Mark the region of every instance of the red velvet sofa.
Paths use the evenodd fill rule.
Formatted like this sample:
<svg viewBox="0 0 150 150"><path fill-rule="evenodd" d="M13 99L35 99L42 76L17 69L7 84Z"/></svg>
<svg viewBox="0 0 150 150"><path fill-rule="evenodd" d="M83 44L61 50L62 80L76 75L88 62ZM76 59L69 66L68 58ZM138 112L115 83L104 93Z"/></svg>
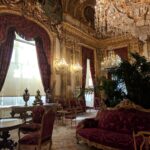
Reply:
<svg viewBox="0 0 150 150"><path fill-rule="evenodd" d="M132 150L134 149L133 136L133 130L134 132L143 131L150 131L150 112L141 111L134 108L119 108L117 109L109 110L111 109L104 110L98 113L97 117L93 118L86 119L79 123L77 127L76 133L77 141L78 142L81 140L88 144L88 145L93 146L99 149L110 150L117 150L115 149L124 150ZM142 137L137 137L137 142L139 145L142 141Z"/></svg>

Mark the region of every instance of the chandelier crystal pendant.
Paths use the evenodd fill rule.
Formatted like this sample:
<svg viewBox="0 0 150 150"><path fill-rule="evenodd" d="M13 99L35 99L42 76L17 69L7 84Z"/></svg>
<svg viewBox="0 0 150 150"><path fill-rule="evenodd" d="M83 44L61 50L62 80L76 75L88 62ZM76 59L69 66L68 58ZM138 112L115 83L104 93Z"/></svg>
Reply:
<svg viewBox="0 0 150 150"><path fill-rule="evenodd" d="M114 68L120 65L121 61L121 59L118 55L113 52L115 51L110 51L108 55L109 56L104 57L103 61L101 63L101 70L110 69Z"/></svg>
<svg viewBox="0 0 150 150"><path fill-rule="evenodd" d="M63 58L59 58L61 59L56 59L55 64L56 70L59 72L64 73L68 67L68 65L65 59Z"/></svg>
<svg viewBox="0 0 150 150"><path fill-rule="evenodd" d="M122 35L130 34L138 38L143 41L147 39L147 38L150 34L150 0L96 0L95 13L95 27L99 37L108 37Z"/></svg>
<svg viewBox="0 0 150 150"><path fill-rule="evenodd" d="M82 72L82 66L78 63L74 64L72 64L70 69L71 69L72 72L79 73L81 70Z"/></svg>

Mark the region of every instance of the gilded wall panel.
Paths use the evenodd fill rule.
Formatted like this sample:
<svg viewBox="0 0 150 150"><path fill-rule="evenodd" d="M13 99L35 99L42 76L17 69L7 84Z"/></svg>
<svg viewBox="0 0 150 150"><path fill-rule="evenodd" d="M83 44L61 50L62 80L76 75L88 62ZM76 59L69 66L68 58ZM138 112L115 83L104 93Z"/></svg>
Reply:
<svg viewBox="0 0 150 150"><path fill-rule="evenodd" d="M71 48L66 48L66 50L67 60L66 60L69 65L69 67L72 63L73 65L73 48L69 47ZM70 67L69 68L67 72L67 85L71 86L71 74Z"/></svg>

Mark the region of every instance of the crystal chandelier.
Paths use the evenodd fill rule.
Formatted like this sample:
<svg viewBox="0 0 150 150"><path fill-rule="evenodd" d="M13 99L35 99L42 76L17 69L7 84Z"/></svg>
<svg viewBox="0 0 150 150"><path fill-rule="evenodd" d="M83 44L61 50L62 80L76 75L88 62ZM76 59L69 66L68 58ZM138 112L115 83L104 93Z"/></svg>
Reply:
<svg viewBox="0 0 150 150"><path fill-rule="evenodd" d="M61 72L61 73L65 72L65 71L68 67L68 65L65 59L63 58L59 59L56 59L55 63L56 71Z"/></svg>
<svg viewBox="0 0 150 150"><path fill-rule="evenodd" d="M82 70L82 66L78 63L74 64L72 64L70 69L72 70L70 71L77 73L81 71Z"/></svg>
<svg viewBox="0 0 150 150"><path fill-rule="evenodd" d="M123 35L130 34L138 38L143 41L145 41L150 34L150 0L96 0L95 13L95 24L96 30L99 36L100 37L104 38L105 37Z"/></svg>
<svg viewBox="0 0 150 150"><path fill-rule="evenodd" d="M101 70L114 68L118 66L121 62L121 58L116 54L115 55L114 51L110 51L108 55L109 56L104 57L103 61L101 63Z"/></svg>

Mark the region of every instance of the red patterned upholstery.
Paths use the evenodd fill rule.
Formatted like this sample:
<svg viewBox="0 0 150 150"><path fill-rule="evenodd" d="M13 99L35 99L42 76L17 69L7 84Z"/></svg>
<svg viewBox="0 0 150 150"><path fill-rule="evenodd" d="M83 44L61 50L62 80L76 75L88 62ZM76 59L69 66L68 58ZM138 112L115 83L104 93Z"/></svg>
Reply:
<svg viewBox="0 0 150 150"><path fill-rule="evenodd" d="M106 110L101 112L99 116L99 122L98 126L99 128L122 133L128 133L132 134L134 129L135 132L142 130L150 130L150 113L146 112L142 112L134 109L119 109L117 110Z"/></svg>
<svg viewBox="0 0 150 150"><path fill-rule="evenodd" d="M36 147L33 148L35 149L39 149L40 150L43 143L44 145L46 142L50 142L50 147L51 149L52 139L52 134L53 128L55 117L55 112L51 109L43 115L43 117L40 130L32 133L27 134L18 141L19 146L18 147L19 150L21 150L21 147L25 145L30 147L31 145Z"/></svg>
<svg viewBox="0 0 150 150"><path fill-rule="evenodd" d="M45 108L42 106L35 106L33 110L32 111L32 119L34 123L41 123L43 115L45 111Z"/></svg>
<svg viewBox="0 0 150 150"><path fill-rule="evenodd" d="M32 111L32 121L33 122L24 124L20 127L18 133L19 131L18 136L19 134L19 140L20 138L20 132L24 133L25 134L30 133L28 132L33 132L38 131L41 127L41 123L43 115L45 111L45 108L42 106L35 106L33 110Z"/></svg>
<svg viewBox="0 0 150 150"><path fill-rule="evenodd" d="M30 145L34 145L38 144L39 139L40 135L40 133L39 132L35 132L31 134L28 134L20 139L19 142L19 144Z"/></svg>
<svg viewBox="0 0 150 150"><path fill-rule="evenodd" d="M42 138L42 142L43 141L49 138L50 140L52 136L53 127L55 118L55 112L54 111L50 109L44 116L42 122L42 132L41 130L42 136L41 134Z"/></svg>
<svg viewBox="0 0 150 150"><path fill-rule="evenodd" d="M61 98L63 99L60 99L57 101L61 106L64 110L65 109L69 107L69 103L68 105L67 101L64 100L66 99Z"/></svg>
<svg viewBox="0 0 150 150"><path fill-rule="evenodd" d="M29 132L33 132L39 130L41 128L41 124L33 123L31 124L25 124L20 127L21 132L23 132L25 134Z"/></svg>
<svg viewBox="0 0 150 150"><path fill-rule="evenodd" d="M150 114L149 112L145 112L139 111L135 109L126 109L120 108L122 109L109 110L105 110L99 113L98 113L97 117L84 120L78 126L76 131L77 137L77 139L81 139L86 141L85 142L91 143L95 143L94 147L95 146L98 148L110 147L112 148L124 150L133 150L134 148L133 135L133 131L137 132L141 130L148 131L150 131ZM136 140L139 146L142 141L142 139L139 135Z"/></svg>
<svg viewBox="0 0 150 150"><path fill-rule="evenodd" d="M128 150L133 149L133 141L132 136L128 135L129 134L125 134L117 133L116 131L115 135L113 131L109 131L109 132L106 130L96 128L92 128L90 129L86 128L84 129L79 131L80 136L81 136L91 141L92 142L98 143L104 145L106 145L112 147L120 148L122 150Z"/></svg>

